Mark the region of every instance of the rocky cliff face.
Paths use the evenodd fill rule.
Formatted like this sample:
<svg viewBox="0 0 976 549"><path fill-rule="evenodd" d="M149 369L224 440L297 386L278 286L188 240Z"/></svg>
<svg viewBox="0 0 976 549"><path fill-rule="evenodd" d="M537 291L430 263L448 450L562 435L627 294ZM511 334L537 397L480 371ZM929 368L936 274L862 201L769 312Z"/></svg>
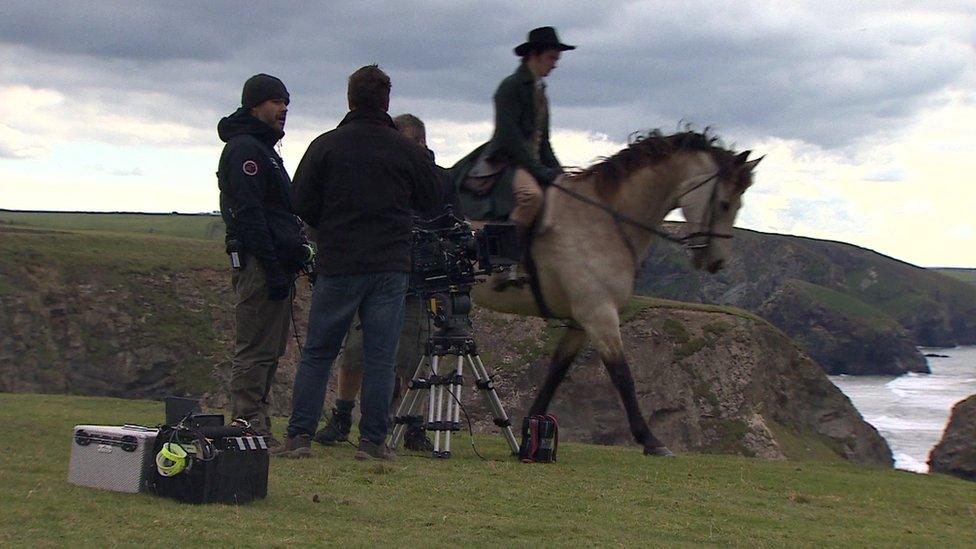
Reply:
<svg viewBox="0 0 976 549"><path fill-rule="evenodd" d="M6 269L17 282L17 291L0 293L0 392L50 392L157 399L169 394L199 395L206 391L209 406L225 405L233 322L229 285L224 270L197 269L187 272L112 276L103 272L74 272L38 266ZM652 427L674 450L733 453L769 458L842 456L863 463L891 465L890 451L876 431L863 421L847 399L787 337L763 321L735 314L675 308L646 308L624 324L623 333L644 412L653 415ZM479 309L474 312L475 335L486 363L495 371L498 390L512 419L520 420L543 378L557 327L540 319L513 317ZM620 400L591 349L581 356L555 400L552 411L560 416L564 439L609 444L632 444ZM292 343L282 363L272 394L275 411L287 415L298 350ZM482 399L468 387L465 404L479 432L495 430ZM301 282L296 311L299 337L304 337L309 291Z"/></svg>
<svg viewBox="0 0 976 549"><path fill-rule="evenodd" d="M835 455L863 463L891 465L890 449L874 428L864 422L849 400L826 378L820 368L779 331L761 320L744 315L679 307L646 307L621 326L625 349L635 380L638 397L645 415L652 416L651 429L675 451L731 453L774 459ZM510 415L521 418L545 377L549 357L542 349L553 339L552 328L540 319L522 319L480 310L475 317L476 337L496 368L498 385ZM560 418L562 434L569 439L604 444L633 444L621 402L595 352L590 347L578 358L552 404L552 411ZM491 429L490 421L478 420L483 429ZM473 409L488 411L470 399Z"/></svg>
<svg viewBox="0 0 976 549"><path fill-rule="evenodd" d="M157 399L170 394L197 396L207 392L210 405L224 405L232 346L233 320L229 273L221 267L226 259L217 242L183 237L131 233L66 232L0 226L0 391L45 392ZM740 310L637 299L622 328L641 402L659 436L675 450L736 453L766 457L844 457L861 462L890 464L890 454L883 441L809 358L775 327ZM479 309L474 312L475 335L486 363L494 369L500 393L511 416L519 422L543 377L558 328L544 320L500 315ZM566 439L632 445L620 401L592 351L583 353L554 403ZM299 345L290 345L272 391L276 411L287 414ZM468 410L480 430L495 430L482 401L470 389L465 391ZM300 284L295 313L297 335L304 338L309 289L304 279Z"/></svg>
<svg viewBox="0 0 976 549"><path fill-rule="evenodd" d="M940 441L930 453L929 464L931 471L949 474L972 481L976 481L976 394L954 405L949 422Z"/></svg>
<svg viewBox="0 0 976 549"><path fill-rule="evenodd" d="M723 271L714 276L692 271L682 251L664 243L657 244L644 265L635 289L640 294L679 300L735 306L758 313L798 341L804 349L831 373L868 374L897 374L909 371L927 372L927 366L915 346L947 346L976 343L976 293L972 286L934 271L920 268L849 244L736 229L733 256ZM668 224L669 230L679 231L677 224Z"/></svg>
<svg viewBox="0 0 976 549"><path fill-rule="evenodd" d="M158 398L168 394L197 393L213 384L210 373L214 366L224 364L233 326L233 316L229 314L230 290L225 274L211 269L176 272L161 269L152 274L88 266L63 266L30 260L0 264L0 277L6 285L0 293L0 392L45 392L137 398Z"/></svg>

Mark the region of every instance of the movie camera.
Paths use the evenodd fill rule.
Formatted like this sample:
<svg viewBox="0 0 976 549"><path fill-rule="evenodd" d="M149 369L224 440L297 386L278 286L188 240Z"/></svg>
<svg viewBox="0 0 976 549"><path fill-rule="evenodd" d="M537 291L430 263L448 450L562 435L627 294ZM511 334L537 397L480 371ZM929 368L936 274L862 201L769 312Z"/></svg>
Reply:
<svg viewBox="0 0 976 549"><path fill-rule="evenodd" d="M473 285L479 282L479 277L518 263L520 259L516 227L511 222L498 222L488 223L480 230L473 230L469 222L455 215L449 205L440 216L430 219L416 221L412 236L412 269L409 286L410 294L428 296L439 293L449 293L466 292Z"/></svg>
<svg viewBox="0 0 976 549"><path fill-rule="evenodd" d="M482 393L493 416L494 424L500 428L514 455L520 449L511 428L511 422L494 387L492 378L478 353L477 345L471 333L471 288L480 281L479 277L518 263L520 258L517 228L513 223L486 223L482 229L473 230L470 223L454 215L448 205L442 214L434 218L415 222L412 245L412 269L408 293L419 296L427 303L428 311L436 329L427 338L425 355L418 365L394 418L395 425L389 445L395 450L403 439L407 426L418 426L434 436L431 445L433 458L448 458L451 454L451 440L453 432L460 430L461 394L464 378L462 371L466 367L474 377L474 386ZM425 403L426 417L422 412Z"/></svg>

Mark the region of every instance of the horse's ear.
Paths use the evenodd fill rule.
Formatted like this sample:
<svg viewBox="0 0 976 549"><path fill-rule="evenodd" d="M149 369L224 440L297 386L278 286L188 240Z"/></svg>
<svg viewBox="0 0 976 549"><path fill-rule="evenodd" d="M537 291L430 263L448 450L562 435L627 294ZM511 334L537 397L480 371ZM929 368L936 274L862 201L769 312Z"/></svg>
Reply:
<svg viewBox="0 0 976 549"><path fill-rule="evenodd" d="M747 170L752 171L765 156L765 155L751 161L743 162L743 168Z"/></svg>
<svg viewBox="0 0 976 549"><path fill-rule="evenodd" d="M735 156L735 160L736 164L741 165L745 164L748 158L752 151L751 150L747 150Z"/></svg>

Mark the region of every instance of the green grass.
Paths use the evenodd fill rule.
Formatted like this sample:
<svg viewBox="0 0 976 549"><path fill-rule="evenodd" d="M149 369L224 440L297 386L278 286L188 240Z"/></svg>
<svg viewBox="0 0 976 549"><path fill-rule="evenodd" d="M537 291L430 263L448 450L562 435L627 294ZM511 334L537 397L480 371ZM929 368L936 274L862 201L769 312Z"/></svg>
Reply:
<svg viewBox="0 0 976 549"><path fill-rule="evenodd" d="M627 322L643 311L650 308L671 309L722 313L768 324L765 320L758 316L745 310L734 307L687 302L643 296L633 296L619 314L622 323Z"/></svg>
<svg viewBox="0 0 976 549"><path fill-rule="evenodd" d="M932 270L948 276L957 280L971 284L976 284L976 269L967 269L945 268L932 269Z"/></svg>
<svg viewBox="0 0 976 549"><path fill-rule="evenodd" d="M886 313L852 296L815 284L796 279L791 279L790 283L794 284L821 305L851 317L867 320L881 320L886 319Z"/></svg>
<svg viewBox="0 0 976 549"><path fill-rule="evenodd" d="M31 230L8 232L0 225L0 265L20 265L37 264L55 267L67 272L83 270L89 271L95 268L104 270L109 277L134 273L150 273L158 270L169 271L223 266L227 261L220 242L206 240L156 235L109 233L99 231L83 232L55 232L40 230Z"/></svg>
<svg viewBox="0 0 976 549"><path fill-rule="evenodd" d="M5 489L0 504L0 541L4 546L213 545L255 546L396 544L406 546L550 546L609 545L642 546L741 545L779 547L838 545L847 546L961 546L971 544L976 526L976 485L941 475L926 476L835 461L772 462L731 456L680 455L675 459L644 458L636 447L606 447L564 443L560 447L559 464L525 466L509 458L501 437L477 437L477 446L490 460L482 461L472 454L466 434L454 443L455 455L445 462L408 454L391 464L354 462L352 447L314 448L312 459L272 462L268 499L244 507L209 505L192 507L146 495L105 492L71 485L66 480L73 424L156 423L163 415L162 403L99 398L0 394L0 420L4 426L0 479Z"/></svg>
<svg viewBox="0 0 976 549"><path fill-rule="evenodd" d="M224 227L220 216L200 215L176 215L170 214L160 215L104 213L49 213L0 211L0 226L38 228L74 231L78 230L161 235L198 239L221 240L224 233Z"/></svg>

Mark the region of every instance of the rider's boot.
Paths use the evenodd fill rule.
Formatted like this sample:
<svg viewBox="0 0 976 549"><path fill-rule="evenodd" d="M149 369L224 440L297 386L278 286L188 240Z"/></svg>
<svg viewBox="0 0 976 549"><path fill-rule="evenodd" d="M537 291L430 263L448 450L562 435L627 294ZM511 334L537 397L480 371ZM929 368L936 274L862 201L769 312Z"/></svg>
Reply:
<svg viewBox="0 0 976 549"><path fill-rule="evenodd" d="M493 278L493 289L496 291L502 291L507 288L512 287L521 287L529 281L528 275L524 272L519 272L519 266L524 263L528 253L528 240L530 228L520 223L515 223L516 229L516 240L518 247L518 254L520 258L520 262L510 266L500 272L495 274Z"/></svg>

